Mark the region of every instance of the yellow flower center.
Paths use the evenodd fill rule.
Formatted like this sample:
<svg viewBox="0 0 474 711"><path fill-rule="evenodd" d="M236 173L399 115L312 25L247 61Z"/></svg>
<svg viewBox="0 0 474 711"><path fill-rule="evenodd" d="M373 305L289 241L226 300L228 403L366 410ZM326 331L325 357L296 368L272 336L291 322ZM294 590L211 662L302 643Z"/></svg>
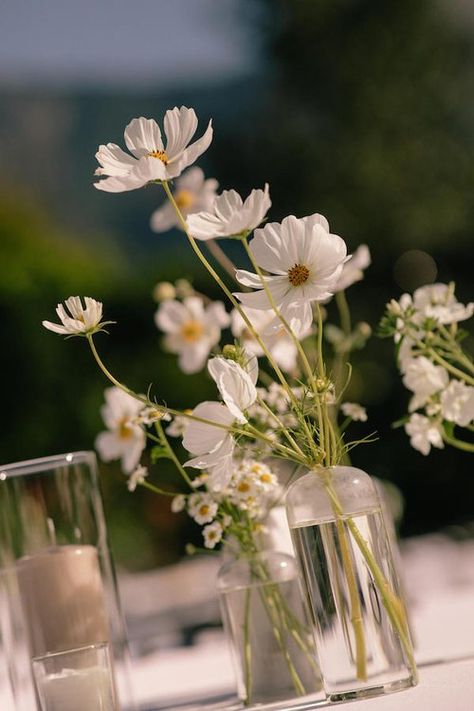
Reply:
<svg viewBox="0 0 474 711"><path fill-rule="evenodd" d="M243 481L238 485L237 490L241 493L246 493L250 490L250 486L247 481Z"/></svg>
<svg viewBox="0 0 474 711"><path fill-rule="evenodd" d="M272 479L271 475L267 473L263 474L259 477L261 482L265 484L267 483L271 483Z"/></svg>
<svg viewBox="0 0 474 711"><path fill-rule="evenodd" d="M177 205L181 211L187 211L193 207L195 200L195 196L191 191L187 190L179 190L175 195L175 200Z"/></svg>
<svg viewBox="0 0 474 711"><path fill-rule="evenodd" d="M189 343L193 343L199 341L202 336L204 332L204 328L202 324L198 321L190 320L183 324L181 331L181 335L184 340Z"/></svg>
<svg viewBox="0 0 474 711"><path fill-rule="evenodd" d="M309 269L304 265L300 264L296 264L288 270L288 277L290 282L294 287L299 286L303 284L308 280L310 273Z"/></svg>
<svg viewBox="0 0 474 711"><path fill-rule="evenodd" d="M151 157L156 158L160 160L166 165L168 164L169 159L165 151L155 150L156 151L151 151L148 155Z"/></svg>
<svg viewBox="0 0 474 711"><path fill-rule="evenodd" d="M119 423L118 431L120 439L127 439L131 437L132 435L132 431L129 420L127 418L123 418Z"/></svg>
<svg viewBox="0 0 474 711"><path fill-rule="evenodd" d="M199 510L199 514L203 516L204 516L208 515L209 511L210 510L208 505L204 504L200 506Z"/></svg>

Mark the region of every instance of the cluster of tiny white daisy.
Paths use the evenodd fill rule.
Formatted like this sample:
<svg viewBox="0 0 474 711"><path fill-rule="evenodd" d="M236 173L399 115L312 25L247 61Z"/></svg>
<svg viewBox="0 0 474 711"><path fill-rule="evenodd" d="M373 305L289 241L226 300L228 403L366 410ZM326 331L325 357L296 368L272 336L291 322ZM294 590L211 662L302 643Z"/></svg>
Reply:
<svg viewBox="0 0 474 711"><path fill-rule="evenodd" d="M204 544L206 548L214 548L226 532L238 538L242 531L255 529L257 523L264 520L269 510L276 502L281 494L281 489L277 478L267 464L246 458L240 461L234 459L230 465L231 475L225 488L218 491L208 488L209 478L206 474L198 476L191 482L194 492L187 495L179 494L172 499L171 510L176 513L184 511L198 524L204 526L203 531Z"/></svg>
<svg viewBox="0 0 474 711"><path fill-rule="evenodd" d="M453 284L448 285L439 283L422 287L416 290L413 295L403 294L398 301L392 300L387 306L387 311L382 323L382 329L388 335L393 335L398 350L397 357L399 367L405 387L413 393L409 403L409 416L404 426L413 447L426 456L432 447L443 448L445 443L459 443L453 434L453 427L470 427L474 421L474 368L470 356L463 351L461 344L462 333L458 327L458 323L471 317L474 312L474 303L462 304L455 297Z"/></svg>

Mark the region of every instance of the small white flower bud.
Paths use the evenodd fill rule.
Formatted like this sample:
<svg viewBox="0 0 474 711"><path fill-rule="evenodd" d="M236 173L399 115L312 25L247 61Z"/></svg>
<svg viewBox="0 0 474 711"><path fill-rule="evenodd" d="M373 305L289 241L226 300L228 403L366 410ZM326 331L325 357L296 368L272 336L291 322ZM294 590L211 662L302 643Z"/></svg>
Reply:
<svg viewBox="0 0 474 711"><path fill-rule="evenodd" d="M176 296L176 290L172 283L166 281L157 283L153 291L153 297L156 302L160 302L174 299Z"/></svg>

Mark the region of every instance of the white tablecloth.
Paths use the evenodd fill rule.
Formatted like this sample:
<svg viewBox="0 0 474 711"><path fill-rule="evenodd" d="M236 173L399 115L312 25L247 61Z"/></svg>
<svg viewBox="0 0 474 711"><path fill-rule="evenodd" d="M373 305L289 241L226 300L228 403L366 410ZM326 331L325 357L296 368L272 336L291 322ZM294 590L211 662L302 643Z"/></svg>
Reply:
<svg viewBox="0 0 474 711"><path fill-rule="evenodd" d="M416 688L369 700L351 702L347 708L364 711L460 711L474 711L474 547L471 541L460 545L438 535L415 539L406 545L403 556L407 588L416 643L416 655L420 668L420 684ZM193 647L161 651L135 661L133 678L137 699L144 708L163 708L194 703L233 694L235 688L232 666L226 642L220 631L202 633Z"/></svg>

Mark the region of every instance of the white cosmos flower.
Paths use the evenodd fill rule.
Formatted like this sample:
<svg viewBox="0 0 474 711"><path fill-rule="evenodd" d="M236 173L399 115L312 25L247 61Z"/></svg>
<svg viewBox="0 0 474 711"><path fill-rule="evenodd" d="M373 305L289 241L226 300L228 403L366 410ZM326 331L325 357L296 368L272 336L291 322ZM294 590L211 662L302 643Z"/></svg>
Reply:
<svg viewBox="0 0 474 711"><path fill-rule="evenodd" d="M414 395L410 402L409 411L412 412L425 404L431 396L445 388L449 381L449 377L445 369L441 366L434 365L429 359L424 356L420 356L404 362L404 373L403 382L406 387L414 393Z"/></svg>
<svg viewBox="0 0 474 711"><path fill-rule="evenodd" d="M322 215L316 214L299 219L293 216L286 217L281 223L270 223L255 231L255 235L251 242L252 252L259 267L270 274L265 279L277 306L297 335L310 327L312 320L311 301L321 302L333 295L336 284L341 275L347 252L346 245L343 239L330 233L328 222ZM240 293L236 295L245 306L263 310L268 309L268 299L258 275L244 270L237 270L236 277L241 284L259 290L254 293Z"/></svg>
<svg viewBox="0 0 474 711"><path fill-rule="evenodd" d="M148 471L147 467L142 466L138 466L130 475L127 482L127 487L130 492L135 491L138 484L142 484L148 475Z"/></svg>
<svg viewBox="0 0 474 711"><path fill-rule="evenodd" d="M135 469L146 444L146 436L144 430L137 423L137 418L143 407L143 404L117 387L112 387L105 390L105 398L106 402L101 409L101 414L108 431L102 432L96 438L95 445L102 460L106 462L117 459L121 459L123 472L130 473Z"/></svg>
<svg viewBox="0 0 474 711"><path fill-rule="evenodd" d="M225 191L214 200L212 208L189 216L187 222L190 232L196 239L205 240L215 239L221 237L228 237L251 231L263 221L271 205L268 183L263 190L254 188L244 202L241 197L235 190Z"/></svg>
<svg viewBox="0 0 474 711"><path fill-rule="evenodd" d="M474 312L474 303L470 303L466 305L459 303L454 295L454 289L452 285L437 283L418 288L413 295L413 304L416 310L422 313L425 318L430 317L435 319L442 324L448 324L458 322L470 318Z"/></svg>
<svg viewBox="0 0 474 711"><path fill-rule="evenodd" d="M405 431L409 436L412 447L419 451L424 455L428 455L432 446L439 448L444 448L444 444L441 431L439 424L420 414L416 413L411 415L410 419L405 425Z"/></svg>
<svg viewBox="0 0 474 711"><path fill-rule="evenodd" d="M297 350L296 346L283 325L271 308L267 311L250 308L241 307L270 352L276 363L286 372L293 371L297 364ZM246 350L260 357L264 355L263 349L253 335L237 309L231 311L231 329L234 336L240 339ZM311 332L311 326L297 336L301 339L305 338Z"/></svg>
<svg viewBox="0 0 474 711"><path fill-rule="evenodd" d="M216 521L211 524L207 525L203 530L204 544L206 548L213 549L217 543L219 543L222 538L223 532L223 528L221 524Z"/></svg>
<svg viewBox="0 0 474 711"><path fill-rule="evenodd" d="M56 312L62 324L62 325L57 324L47 321L43 321L42 325L49 330L62 335L83 335L95 333L111 322L101 322L103 304L90 297L84 297L84 306L80 296L71 296L63 303L57 305Z"/></svg>
<svg viewBox="0 0 474 711"><path fill-rule="evenodd" d="M164 346L170 352L179 354L179 367L186 373L192 373L200 371L204 366L211 349L218 343L221 337L221 329L227 327L230 322L230 316L226 313L223 303L218 301L205 306L201 297L194 296L186 298L181 302L174 300L167 300L160 305L155 315L155 323L165 334Z"/></svg>
<svg viewBox="0 0 474 711"><path fill-rule="evenodd" d="M250 374L233 361L222 358L213 358L209 363L209 371L216 383L225 404L212 401L201 402L193 411L193 416L216 423L218 426L190 419L183 436L183 445L194 457L184 465L209 471L209 488L218 491L226 486L232 474L232 461L235 443L229 429L235 422L243 423L247 421L244 413L253 403L257 396L255 384L258 371L254 367L250 367Z"/></svg>
<svg viewBox="0 0 474 711"><path fill-rule="evenodd" d="M458 425L465 427L471 423L474 419L474 388L465 384L464 382L457 380L451 380L447 388L440 395L441 411L443 418Z"/></svg>
<svg viewBox="0 0 474 711"><path fill-rule="evenodd" d="M257 393L255 385L258 377L258 368L252 367L247 372L238 364L234 361L221 357L217 357L209 360L208 365L209 372L216 383L222 398L224 402L237 421L242 424L248 421L243 412L254 403L257 397ZM251 361L253 365L255 361Z"/></svg>
<svg viewBox="0 0 474 711"><path fill-rule="evenodd" d="M355 403L346 402L341 405L341 411L346 417L350 417L354 421L360 421L364 422L367 421L367 413L365 408L359 404Z"/></svg>
<svg viewBox="0 0 474 711"><path fill-rule="evenodd" d="M334 288L335 293L346 289L353 284L363 279L364 271L371 263L371 257L369 249L367 245L363 244L362 243L344 264L341 274Z"/></svg>
<svg viewBox="0 0 474 711"><path fill-rule="evenodd" d="M202 170L198 167L194 166L181 175L176 181L176 187L174 191L174 198L181 212L185 216L205 210L209 210L215 200L218 183L214 178L206 179ZM167 201L161 207L154 211L150 219L150 225L152 230L159 233L164 232L173 227L182 228L181 223L172 205Z"/></svg>
<svg viewBox="0 0 474 711"><path fill-rule="evenodd" d="M183 106L167 111L164 118L164 131L167 139L165 148L162 140L161 131L155 120L141 117L133 119L127 126L124 133L126 145L132 155L125 153L118 145L111 143L99 146L96 157L100 165L95 174L107 177L95 184L95 188L109 192L120 192L140 188L152 181L166 181L178 177L184 169L193 163L210 145L212 138L211 120L203 136L190 145L190 142L196 131L198 122L195 111Z"/></svg>

